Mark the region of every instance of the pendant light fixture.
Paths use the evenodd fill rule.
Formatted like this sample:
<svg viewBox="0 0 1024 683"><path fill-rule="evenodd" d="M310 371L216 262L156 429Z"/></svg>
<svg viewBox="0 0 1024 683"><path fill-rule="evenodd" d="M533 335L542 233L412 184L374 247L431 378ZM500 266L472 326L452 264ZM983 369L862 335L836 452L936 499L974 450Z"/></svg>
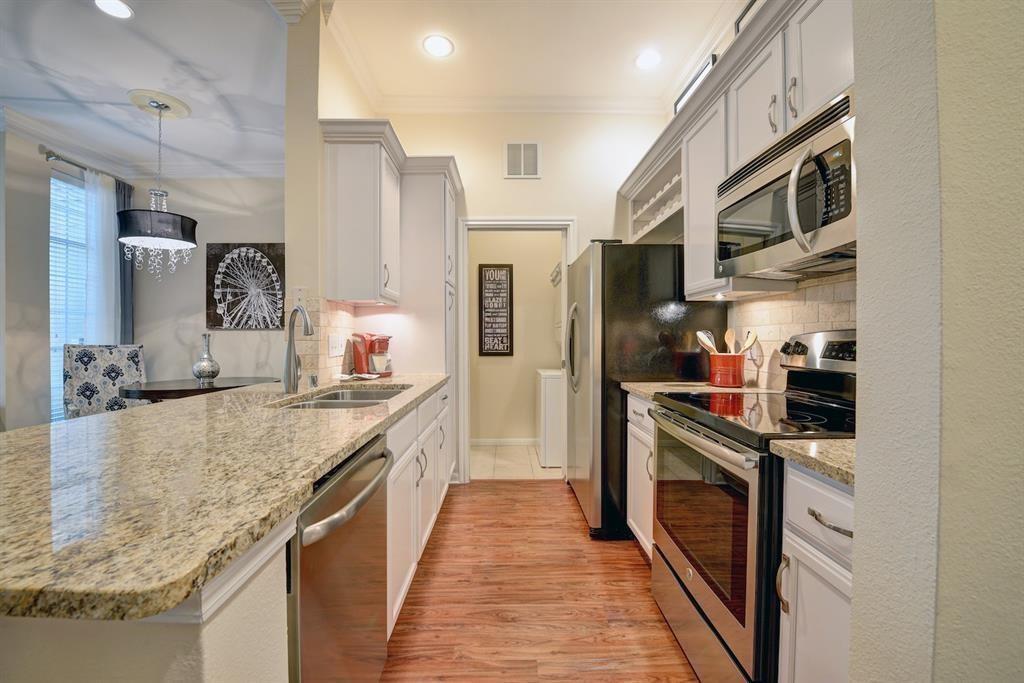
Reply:
<svg viewBox="0 0 1024 683"><path fill-rule="evenodd" d="M162 188L162 125L164 118L184 118L190 114L190 110L184 102L163 93L145 90L134 90L129 93L132 102L141 109L158 117L158 142L156 188L150 189L150 209L126 209L118 212L118 240L122 243L125 260L134 261L136 270L142 270L144 264L150 274L160 278L166 257L168 269L173 274L179 262L188 263L197 244L195 236L197 221L189 217L167 211L168 192Z"/></svg>

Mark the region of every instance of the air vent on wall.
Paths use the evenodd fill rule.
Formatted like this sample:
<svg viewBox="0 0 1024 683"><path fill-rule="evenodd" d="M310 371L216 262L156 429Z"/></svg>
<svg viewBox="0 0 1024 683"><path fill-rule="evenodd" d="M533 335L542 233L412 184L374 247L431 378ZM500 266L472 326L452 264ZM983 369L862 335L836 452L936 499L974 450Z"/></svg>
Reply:
<svg viewBox="0 0 1024 683"><path fill-rule="evenodd" d="M514 143L506 143L505 150L505 178L541 178L540 163L540 144L535 142L516 142Z"/></svg>

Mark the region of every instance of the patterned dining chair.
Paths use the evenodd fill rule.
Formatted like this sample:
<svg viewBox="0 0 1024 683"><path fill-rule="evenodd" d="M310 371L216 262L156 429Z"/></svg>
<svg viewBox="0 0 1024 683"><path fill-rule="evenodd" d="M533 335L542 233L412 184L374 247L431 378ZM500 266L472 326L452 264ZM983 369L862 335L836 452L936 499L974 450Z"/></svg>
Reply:
<svg viewBox="0 0 1024 683"><path fill-rule="evenodd" d="M64 349L64 369L63 376L64 398L64 413L66 419L108 411L121 410L151 403L146 400L121 398L117 390L122 385L146 381L146 375L142 345L89 345L65 344Z"/></svg>

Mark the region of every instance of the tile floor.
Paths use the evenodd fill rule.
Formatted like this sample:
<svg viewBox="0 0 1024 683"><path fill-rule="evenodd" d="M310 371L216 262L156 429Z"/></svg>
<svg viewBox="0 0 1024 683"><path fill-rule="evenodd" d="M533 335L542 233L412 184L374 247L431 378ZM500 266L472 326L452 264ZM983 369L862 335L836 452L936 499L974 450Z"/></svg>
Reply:
<svg viewBox="0 0 1024 683"><path fill-rule="evenodd" d="M562 479L561 467L544 468L540 466L536 448L532 446L471 446L470 479L510 479L517 480Z"/></svg>

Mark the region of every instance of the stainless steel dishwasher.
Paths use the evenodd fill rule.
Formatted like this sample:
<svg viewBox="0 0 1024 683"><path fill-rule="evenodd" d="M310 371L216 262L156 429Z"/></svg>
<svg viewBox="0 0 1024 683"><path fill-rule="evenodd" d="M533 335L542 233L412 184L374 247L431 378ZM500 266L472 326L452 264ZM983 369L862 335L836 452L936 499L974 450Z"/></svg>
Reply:
<svg viewBox="0 0 1024 683"><path fill-rule="evenodd" d="M382 434L314 484L314 495L299 511L296 534L288 546L288 585L290 681L375 681L379 679L387 656L387 493L386 480L393 461Z"/></svg>

